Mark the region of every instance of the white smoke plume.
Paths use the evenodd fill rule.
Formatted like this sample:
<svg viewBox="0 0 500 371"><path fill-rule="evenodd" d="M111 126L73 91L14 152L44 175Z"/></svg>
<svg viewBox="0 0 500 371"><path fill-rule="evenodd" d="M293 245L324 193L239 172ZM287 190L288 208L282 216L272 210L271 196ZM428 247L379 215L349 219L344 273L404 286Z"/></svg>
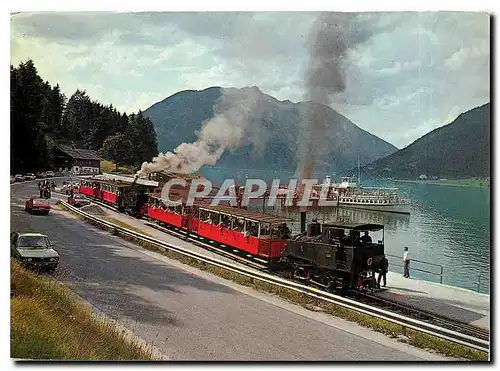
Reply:
<svg viewBox="0 0 500 371"><path fill-rule="evenodd" d="M346 88L346 81L344 72L349 51L357 45L369 38L370 34L363 29L357 21L357 15L349 13L322 13L315 21L310 37L309 55L310 59L305 78L306 86L306 100L313 102L305 117L306 139L303 144L299 169L301 179L311 179L317 154L321 150L320 145L323 133L327 128L328 120L327 111L323 105L329 105L332 101L332 96L344 92Z"/></svg>
<svg viewBox="0 0 500 371"><path fill-rule="evenodd" d="M206 122L199 131L197 140L193 143L182 143L172 152L161 153L149 163L144 162L136 176L145 175L155 172L164 171L186 174L195 172L205 165L215 165L225 151L239 148L243 144L257 142L259 136L251 135L253 131L260 129L253 124L258 124L262 110L259 104L262 94L257 88L246 88L242 89L223 89L221 97L214 108L214 117Z"/></svg>

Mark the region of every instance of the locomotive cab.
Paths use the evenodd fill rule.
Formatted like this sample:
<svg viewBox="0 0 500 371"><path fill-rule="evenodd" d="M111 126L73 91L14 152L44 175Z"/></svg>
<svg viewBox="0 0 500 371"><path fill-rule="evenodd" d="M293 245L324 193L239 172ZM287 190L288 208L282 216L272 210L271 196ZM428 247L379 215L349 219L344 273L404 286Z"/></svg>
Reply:
<svg viewBox="0 0 500 371"><path fill-rule="evenodd" d="M292 267L293 277L327 288L332 291L347 289L358 289L369 286L373 288L375 279L375 273L382 261L384 253L384 225L372 224L355 224L349 223L321 224L314 222L307 225L307 232L288 240L283 256L283 260Z"/></svg>

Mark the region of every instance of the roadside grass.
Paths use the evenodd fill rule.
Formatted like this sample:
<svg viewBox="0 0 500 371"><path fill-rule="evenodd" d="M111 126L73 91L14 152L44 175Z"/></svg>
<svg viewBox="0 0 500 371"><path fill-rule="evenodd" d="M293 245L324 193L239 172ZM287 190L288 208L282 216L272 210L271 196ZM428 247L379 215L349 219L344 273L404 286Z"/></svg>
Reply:
<svg viewBox="0 0 500 371"><path fill-rule="evenodd" d="M118 166L118 170L116 169L116 165L114 162L107 160L101 160L101 164L100 164L102 173L103 172L110 173L115 173L134 174L135 172L133 167L124 165Z"/></svg>
<svg viewBox="0 0 500 371"><path fill-rule="evenodd" d="M152 352L134 340L127 339L125 334L111 322L93 313L89 306L85 305L69 288L49 278L24 268L12 259L11 264L11 358L21 359L46 360L153 360Z"/></svg>
<svg viewBox="0 0 500 371"><path fill-rule="evenodd" d="M320 311L355 323L419 348L439 353L446 356L464 360L489 361L488 353L469 348L452 342L441 339L410 329L406 329L399 325L361 313L318 299L309 296L290 289L280 287L211 265L181 254L157 244L143 241L121 233L113 228L106 227L80 216L80 219L98 228L119 236L148 250L156 252L190 266L210 273L231 281L260 291L269 293L310 310ZM153 237L143 231L115 218L107 217L106 220L117 225L139 233Z"/></svg>

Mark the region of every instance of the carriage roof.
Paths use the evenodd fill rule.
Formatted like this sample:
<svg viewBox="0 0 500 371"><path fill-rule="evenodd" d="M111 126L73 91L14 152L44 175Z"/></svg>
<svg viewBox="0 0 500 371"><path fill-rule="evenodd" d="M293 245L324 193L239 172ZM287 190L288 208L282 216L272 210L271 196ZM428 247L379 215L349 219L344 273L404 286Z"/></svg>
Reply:
<svg viewBox="0 0 500 371"><path fill-rule="evenodd" d="M95 182L110 184L130 185L134 184L151 187L159 187L159 182L141 178L136 178L134 182L134 176L119 175L113 174L104 174L102 175L95 175L90 178L82 177L82 180L86 180L90 181Z"/></svg>
<svg viewBox="0 0 500 371"><path fill-rule="evenodd" d="M82 179L90 183L97 183L111 185L115 186L119 188L123 188L130 187L131 184L126 182L110 180L94 179L91 178L87 179Z"/></svg>
<svg viewBox="0 0 500 371"><path fill-rule="evenodd" d="M269 215L256 213L254 212L235 208L230 206L218 205L198 205L201 210L205 210L224 214L240 218L244 218L253 221L261 223L276 224L281 224L286 223L291 221L285 218L277 217Z"/></svg>
<svg viewBox="0 0 500 371"><path fill-rule="evenodd" d="M202 210L224 214L235 217L240 218L244 218L255 222L273 224L280 224L290 222L289 219L272 216L271 215L261 214L229 206L219 205L211 205L202 201L195 201L194 206L198 207ZM168 206L168 203L165 203L160 194L150 194L150 198L153 198L161 201Z"/></svg>
<svg viewBox="0 0 500 371"><path fill-rule="evenodd" d="M366 223L347 223L335 222L333 223L327 223L323 224L323 227L330 228L339 228L356 230L367 231L377 231L383 229L384 229L384 225L380 224Z"/></svg>

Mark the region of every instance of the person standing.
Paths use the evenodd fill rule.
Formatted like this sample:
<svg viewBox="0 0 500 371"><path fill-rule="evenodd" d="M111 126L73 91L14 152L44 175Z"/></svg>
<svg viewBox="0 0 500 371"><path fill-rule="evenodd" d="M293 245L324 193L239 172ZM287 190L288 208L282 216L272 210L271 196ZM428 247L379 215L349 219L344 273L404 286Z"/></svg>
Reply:
<svg viewBox="0 0 500 371"><path fill-rule="evenodd" d="M410 278L409 270L410 260L409 254L408 247L404 247L403 261L404 267L404 277L406 278Z"/></svg>
<svg viewBox="0 0 500 371"><path fill-rule="evenodd" d="M382 261L382 265L379 273L377 282L378 288L380 288L380 284L382 277L383 279L383 287L386 287L386 275L388 271L388 267L389 265L387 257L384 254Z"/></svg>

